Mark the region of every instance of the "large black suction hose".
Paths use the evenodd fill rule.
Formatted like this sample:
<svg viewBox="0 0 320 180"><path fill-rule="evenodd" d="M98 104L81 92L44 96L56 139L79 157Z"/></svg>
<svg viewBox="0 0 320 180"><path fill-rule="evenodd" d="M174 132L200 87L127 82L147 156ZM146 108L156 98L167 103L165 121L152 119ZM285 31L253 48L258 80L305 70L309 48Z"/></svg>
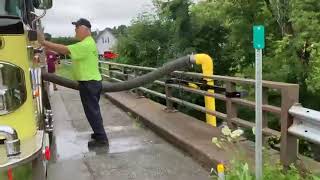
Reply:
<svg viewBox="0 0 320 180"><path fill-rule="evenodd" d="M155 70L151 72L131 80L120 82L115 83L103 82L102 86L102 92L116 92L128 90L132 89L151 83L156 80L161 78L164 76L169 74L174 71L184 69L182 68L190 67L191 64L193 64L194 59L189 56L185 56L165 64L162 67ZM66 87L77 90L79 89L77 81L73 81L56 75L54 74L43 72L42 75L43 80L47 81Z"/></svg>

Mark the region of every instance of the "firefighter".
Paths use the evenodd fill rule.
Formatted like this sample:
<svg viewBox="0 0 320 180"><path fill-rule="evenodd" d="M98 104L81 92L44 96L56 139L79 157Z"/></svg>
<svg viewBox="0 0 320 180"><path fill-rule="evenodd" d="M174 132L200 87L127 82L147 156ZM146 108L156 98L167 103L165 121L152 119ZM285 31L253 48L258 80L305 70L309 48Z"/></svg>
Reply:
<svg viewBox="0 0 320 180"><path fill-rule="evenodd" d="M72 67L73 71L74 79L78 81L81 101L84 109L85 114L90 125L93 131L91 135L91 139L88 143L88 148L103 147L108 147L109 145L107 136L103 125L103 121L100 110L99 101L102 88L102 78L98 66L98 53L95 42L91 35L91 24L87 19L81 18L77 21L72 23L75 27L75 37L81 42L71 45L67 46L60 44L53 43L44 39L43 33L38 33L38 40L41 45L45 46L45 48L50 49L58 53L70 56L72 61Z"/></svg>

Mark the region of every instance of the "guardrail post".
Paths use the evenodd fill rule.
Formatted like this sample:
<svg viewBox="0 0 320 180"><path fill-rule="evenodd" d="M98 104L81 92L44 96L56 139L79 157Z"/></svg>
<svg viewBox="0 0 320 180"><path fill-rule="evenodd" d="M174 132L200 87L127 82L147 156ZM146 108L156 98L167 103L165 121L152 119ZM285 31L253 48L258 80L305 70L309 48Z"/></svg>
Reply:
<svg viewBox="0 0 320 180"><path fill-rule="evenodd" d="M230 128L234 128L236 127L235 123L232 122L232 119L237 117L237 111L238 113L237 106L237 105L233 103L232 102L231 98L226 97L226 103L227 119L227 123ZM230 82L226 82L226 88L227 92L232 92L236 90L236 86L235 83Z"/></svg>
<svg viewBox="0 0 320 180"><path fill-rule="evenodd" d="M298 140L294 135L290 135L288 132L288 128L293 124L293 118L289 113L289 109L296 103L298 103L299 99L299 86L297 85L291 85L281 89L281 141L280 154L280 158L282 165L288 167L297 160L298 150Z"/></svg>
<svg viewBox="0 0 320 180"><path fill-rule="evenodd" d="M109 64L107 64L107 74L110 78L111 76L111 71L110 73L111 69L111 65Z"/></svg>
<svg viewBox="0 0 320 180"><path fill-rule="evenodd" d="M137 96L139 98L140 98L144 97L143 92L137 88L136 89L135 87L134 92ZM138 77L139 75L139 70L135 69L134 70L134 78Z"/></svg>
<svg viewBox="0 0 320 180"><path fill-rule="evenodd" d="M124 74L125 76L126 72L126 68L125 67L121 67L121 71L123 75Z"/></svg>
<svg viewBox="0 0 320 180"><path fill-rule="evenodd" d="M165 86L166 102L166 111L170 112L174 112L174 109L173 104L171 100L168 98L172 97L172 88L170 87L166 84Z"/></svg>
<svg viewBox="0 0 320 180"><path fill-rule="evenodd" d="M100 68L102 68L101 59L99 59L98 64L98 66L100 74L102 73L102 69Z"/></svg>
<svg viewBox="0 0 320 180"><path fill-rule="evenodd" d="M107 81L110 77L111 79L111 75L110 71L111 65L109 64L105 64L105 66L106 70L102 73L102 71L99 73L106 75L107 76L109 77L102 76L103 80L107 79Z"/></svg>

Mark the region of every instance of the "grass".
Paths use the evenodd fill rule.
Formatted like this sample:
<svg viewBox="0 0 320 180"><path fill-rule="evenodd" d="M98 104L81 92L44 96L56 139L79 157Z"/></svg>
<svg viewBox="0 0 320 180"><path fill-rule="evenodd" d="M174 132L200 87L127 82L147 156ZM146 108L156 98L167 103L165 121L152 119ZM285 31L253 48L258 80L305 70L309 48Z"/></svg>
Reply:
<svg viewBox="0 0 320 180"><path fill-rule="evenodd" d="M67 65L63 63L61 63L57 69L56 74L63 77L67 78L71 80L75 80L73 78L72 72L72 69L71 65Z"/></svg>

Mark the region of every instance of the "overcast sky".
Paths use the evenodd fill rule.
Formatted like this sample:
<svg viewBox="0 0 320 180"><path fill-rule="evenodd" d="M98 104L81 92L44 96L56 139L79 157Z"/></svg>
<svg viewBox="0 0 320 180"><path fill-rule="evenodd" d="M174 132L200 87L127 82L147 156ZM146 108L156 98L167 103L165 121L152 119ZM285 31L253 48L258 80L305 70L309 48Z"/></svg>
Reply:
<svg viewBox="0 0 320 180"><path fill-rule="evenodd" d="M47 32L55 36L74 36L74 28L70 22L75 21L80 17L87 18L91 22L92 26L92 31L97 29L101 30L107 27L111 27L117 26L123 24L128 25L133 18L137 17L139 13L152 9L152 0L53 0L53 7L47 11L47 15L43 18L42 22L45 28L45 32Z"/></svg>

